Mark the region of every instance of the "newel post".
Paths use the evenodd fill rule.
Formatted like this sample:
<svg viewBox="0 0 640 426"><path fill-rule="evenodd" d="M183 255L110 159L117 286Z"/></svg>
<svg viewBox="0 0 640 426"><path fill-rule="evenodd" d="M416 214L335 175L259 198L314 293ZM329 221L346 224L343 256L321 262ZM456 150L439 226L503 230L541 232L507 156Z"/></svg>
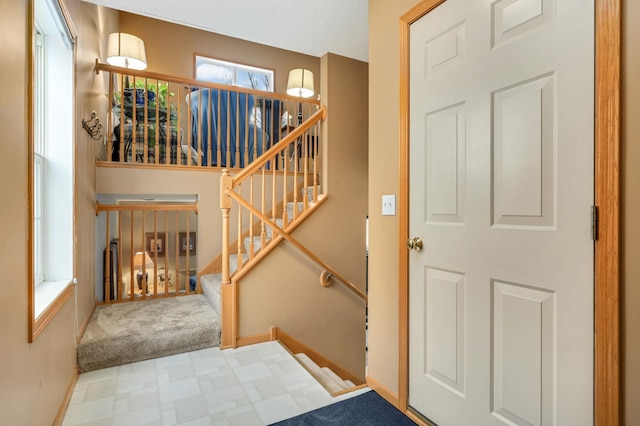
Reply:
<svg viewBox="0 0 640 426"><path fill-rule="evenodd" d="M220 206L222 214L222 284L230 284L229 261L229 237L230 233L229 224L229 215L232 202L231 198L227 195L227 191L231 189L232 178L229 174L228 169L223 169L222 172L220 182Z"/></svg>
<svg viewBox="0 0 640 426"><path fill-rule="evenodd" d="M223 169L220 180L220 206L222 214L222 246L221 273L222 277L221 286L222 327L221 344L221 348L235 347L236 338L236 308L235 292L230 280L229 251L229 244L230 226L229 219L232 202L231 198L227 195L227 191L231 191L232 181L228 169Z"/></svg>

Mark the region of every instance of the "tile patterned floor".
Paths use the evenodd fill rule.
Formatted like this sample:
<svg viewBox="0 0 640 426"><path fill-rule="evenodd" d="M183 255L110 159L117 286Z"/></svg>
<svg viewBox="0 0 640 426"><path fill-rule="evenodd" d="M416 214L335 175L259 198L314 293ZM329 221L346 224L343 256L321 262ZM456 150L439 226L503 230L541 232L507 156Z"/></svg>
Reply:
<svg viewBox="0 0 640 426"><path fill-rule="evenodd" d="M334 398L277 342L268 342L232 350L206 349L80 374L63 423L64 426L83 425L266 425L366 392L368 388Z"/></svg>

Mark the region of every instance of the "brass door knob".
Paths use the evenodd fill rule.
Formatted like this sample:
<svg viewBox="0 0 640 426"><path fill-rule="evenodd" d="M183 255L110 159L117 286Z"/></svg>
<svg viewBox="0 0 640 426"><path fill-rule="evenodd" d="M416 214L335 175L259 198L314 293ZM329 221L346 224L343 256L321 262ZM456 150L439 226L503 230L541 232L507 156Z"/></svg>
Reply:
<svg viewBox="0 0 640 426"><path fill-rule="evenodd" d="M421 251L423 248L423 241L418 237L414 237L416 238L409 238L407 241L407 248L410 250Z"/></svg>

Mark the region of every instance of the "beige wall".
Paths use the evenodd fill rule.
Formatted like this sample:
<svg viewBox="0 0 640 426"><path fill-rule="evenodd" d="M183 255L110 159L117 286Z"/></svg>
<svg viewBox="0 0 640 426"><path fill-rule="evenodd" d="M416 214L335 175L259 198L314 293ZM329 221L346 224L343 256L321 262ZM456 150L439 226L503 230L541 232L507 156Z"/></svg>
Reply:
<svg viewBox="0 0 640 426"><path fill-rule="evenodd" d="M623 412L626 426L639 425L640 419L640 379L640 311L638 307L640 303L640 260L638 256L640 252L640 123L638 116L640 112L640 29L637 24L640 20L640 3L636 0L623 0L623 12L622 121L622 194L621 213L622 257L622 341L623 367L621 375L624 395Z"/></svg>
<svg viewBox="0 0 640 426"><path fill-rule="evenodd" d="M275 70L275 92L285 93L289 70L296 68L305 68L311 70L314 74L316 93L320 92L320 58L275 48L226 36L128 13L120 12L121 31L131 33L140 37L145 41L148 64L148 70L176 76L195 78L195 54ZM103 57L103 62L107 59Z"/></svg>
<svg viewBox="0 0 640 426"><path fill-rule="evenodd" d="M370 221L369 254L369 345L368 374L398 396L398 365L399 359L398 342L399 322L398 265L398 216L381 216L381 196L387 194L398 195L399 185L399 35L399 17L419 2L412 0L399 0L392 2L381 0L369 0L369 136L369 217Z"/></svg>
<svg viewBox="0 0 640 426"><path fill-rule="evenodd" d="M378 380L394 393L398 393L398 301L397 218L380 216L380 198L382 194L397 194L399 184L398 177L399 29L399 17L420 2L413 0L402 0L391 2L380 0L369 0L370 97L370 163L369 188L370 242L369 375ZM623 0L623 40L622 151L622 276L623 368L621 372L625 404L623 411L627 426L638 424L640 409L636 401L640 400L640 335L640 311L636 308L640 303L640 264L637 259L640 248L640 150L640 121L636 118L640 112L640 34L637 23L640 19L640 3L635 0Z"/></svg>
<svg viewBox="0 0 640 426"><path fill-rule="evenodd" d="M105 91L101 79L92 72L94 62L103 48L103 34L110 32L117 24L117 15L79 0L70 0L66 2L78 33L77 58L76 149L76 210L77 240L75 247L77 258L78 296L76 305L72 296L33 344L27 343L27 285L28 229L27 166L28 162L27 143L27 85L28 81L27 58L30 50L28 46L28 2L24 0L4 0L0 5L2 20L0 27L0 76L0 91L9 102L3 102L0 108L2 154L0 161L1 194L4 202L0 212L0 233L5 243L0 246L0 256L3 274L0 290L0 336L1 347L0 354L0 403L1 423L16 425L51 425L54 419L76 370L75 340L77 333L75 318L76 309L81 324L93 309L94 287L94 222L95 178L93 162L96 145L82 129L79 123L81 117L88 117Z"/></svg>
<svg viewBox="0 0 640 426"><path fill-rule="evenodd" d="M324 185L329 195L328 200L294 233L294 237L361 289L365 290L365 220L367 213L367 76L367 64L328 53L322 59L323 92L321 98L329 111L323 139L326 143L323 161L327 168ZM364 379L365 347L365 303L337 282L328 288L321 287L319 277L322 270L289 245L283 244L239 283L240 305L240 337L268 332L270 326L275 325L360 378Z"/></svg>

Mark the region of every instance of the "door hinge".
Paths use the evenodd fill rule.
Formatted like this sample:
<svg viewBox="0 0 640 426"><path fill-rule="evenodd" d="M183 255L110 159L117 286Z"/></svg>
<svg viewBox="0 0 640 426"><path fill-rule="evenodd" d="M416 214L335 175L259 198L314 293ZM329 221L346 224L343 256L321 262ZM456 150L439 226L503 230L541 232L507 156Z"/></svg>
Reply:
<svg viewBox="0 0 640 426"><path fill-rule="evenodd" d="M599 221L598 212L598 207L596 206L591 206L590 210L591 220L591 239L594 241L598 240L598 224L599 226L598 219Z"/></svg>

